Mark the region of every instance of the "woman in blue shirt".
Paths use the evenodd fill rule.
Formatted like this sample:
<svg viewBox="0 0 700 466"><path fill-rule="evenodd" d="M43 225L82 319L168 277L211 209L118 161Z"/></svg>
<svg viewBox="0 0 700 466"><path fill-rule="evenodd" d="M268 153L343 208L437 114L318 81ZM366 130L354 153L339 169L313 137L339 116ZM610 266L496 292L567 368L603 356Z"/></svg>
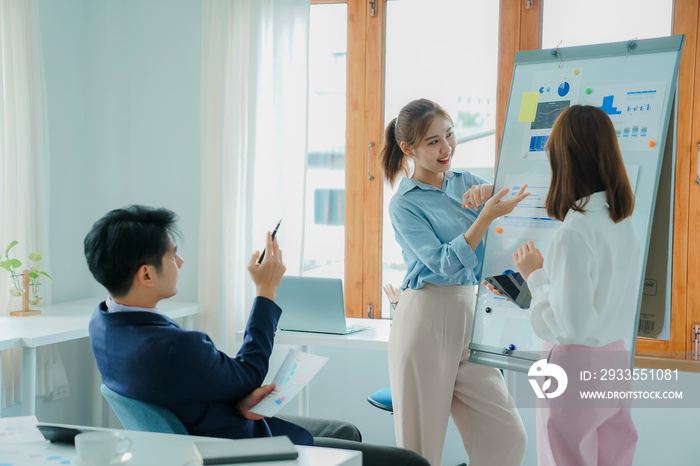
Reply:
<svg viewBox="0 0 700 466"><path fill-rule="evenodd" d="M478 284L483 252L482 237L493 220L512 211L527 194L524 185L512 199L504 200L508 187L493 195L493 187L481 178L463 170L449 170L456 145L452 119L439 105L425 98L408 103L386 129L384 145L380 155L385 178L392 186L403 175L396 194L390 202L389 211L396 238L403 250L403 257L408 269L401 288L405 290L397 306L389 342L389 369L397 445L421 453L432 465L440 465L448 419L451 414L461 435L472 465L520 465L525 451L526 435L517 410L509 407L509 396L501 374L497 369L468 362L475 300L474 286ZM411 164L414 172L408 177Z"/></svg>

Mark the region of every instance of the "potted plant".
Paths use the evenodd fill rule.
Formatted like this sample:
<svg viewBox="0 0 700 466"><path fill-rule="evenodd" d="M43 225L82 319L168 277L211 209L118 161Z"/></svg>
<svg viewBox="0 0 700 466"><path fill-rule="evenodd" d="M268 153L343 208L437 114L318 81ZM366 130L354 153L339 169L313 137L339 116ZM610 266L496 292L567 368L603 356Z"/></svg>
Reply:
<svg viewBox="0 0 700 466"><path fill-rule="evenodd" d="M41 276L47 277L52 284L53 278L47 273L38 269L34 264L28 269L19 272L22 262L16 258L10 258L10 252L19 242L14 239L7 247L4 254L5 260L0 261L0 266L11 274L11 284L10 293L14 296L21 296L26 292L29 296L29 303L32 305L39 305L43 299L40 294L39 290L40 282L39 280ZM31 253L27 256L29 262L37 263L42 260L42 256L37 253ZM28 274L28 279L23 279L24 274ZM28 284L28 290L26 289L25 282Z"/></svg>

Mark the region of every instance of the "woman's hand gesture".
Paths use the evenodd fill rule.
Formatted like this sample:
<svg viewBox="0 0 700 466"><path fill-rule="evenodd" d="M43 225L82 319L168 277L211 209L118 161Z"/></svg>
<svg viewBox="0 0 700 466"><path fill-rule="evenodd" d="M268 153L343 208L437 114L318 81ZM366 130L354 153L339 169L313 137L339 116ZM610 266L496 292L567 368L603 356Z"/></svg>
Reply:
<svg viewBox="0 0 700 466"><path fill-rule="evenodd" d="M523 244L512 256L516 266L525 281L527 281L531 273L536 270L543 267L544 258L539 249L536 248L533 241L529 241Z"/></svg>
<svg viewBox="0 0 700 466"><path fill-rule="evenodd" d="M485 281L483 281L482 284L486 286L493 294L500 297L504 297L504 295L497 289L492 285L489 283Z"/></svg>
<svg viewBox="0 0 700 466"><path fill-rule="evenodd" d="M463 203L461 208L467 208L472 207L475 211L492 196L494 187L492 184L472 185L462 197Z"/></svg>
<svg viewBox="0 0 700 466"><path fill-rule="evenodd" d="M527 188L527 184L523 184L514 198L505 201L501 200L509 191L509 187L505 187L495 194L484 204L484 208L480 215L484 215L492 220L512 212L519 202L532 193L525 193L525 189Z"/></svg>

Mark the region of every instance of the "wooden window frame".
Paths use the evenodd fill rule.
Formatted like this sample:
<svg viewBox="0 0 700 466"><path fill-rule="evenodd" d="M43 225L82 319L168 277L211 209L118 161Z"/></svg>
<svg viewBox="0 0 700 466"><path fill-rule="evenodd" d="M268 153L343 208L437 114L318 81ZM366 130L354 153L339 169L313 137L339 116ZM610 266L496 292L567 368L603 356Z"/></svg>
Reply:
<svg viewBox="0 0 700 466"><path fill-rule="evenodd" d="M386 0L375 0L376 13L372 16L370 2L362 0L348 0L347 109L346 153L345 274L345 297L347 316L352 317L381 317L382 244L382 222L383 182L378 170L377 155L383 136L383 104L385 73L384 60L386 16Z"/></svg>
<svg viewBox="0 0 700 466"><path fill-rule="evenodd" d="M377 15L370 16L370 2L363 0L311 0L311 5L343 3L347 5L348 25L347 56L347 84L345 172L345 271L344 288L346 313L348 317L369 317L369 308L373 317L380 317L381 295L381 231L382 181L378 173L376 156L382 137L384 76L385 0L376 0ZM374 142L374 148L371 153L371 164L368 168L368 148L370 140ZM369 179L368 172L375 175L373 181Z"/></svg>
<svg viewBox="0 0 700 466"><path fill-rule="evenodd" d="M686 35L680 67L678 88L679 98L677 126L676 181L675 185L671 301L671 336L669 340L659 340L644 338L637 338L635 365L642 367L665 368L675 368L692 371L700 371L700 362L689 361L691 348L690 331L692 324L700 321L700 248L688 248L700 241L700 188L690 190L695 180L698 146L696 141L700 141L700 130L694 117L700 113L700 102L694 92L695 85L700 85L698 34L700 27L699 4L692 0L674 0L672 33ZM501 6L499 54L501 61L499 67L497 124L497 147L500 143L516 51L541 49L543 0L501 0ZM697 219L691 227L689 218Z"/></svg>
<svg viewBox="0 0 700 466"><path fill-rule="evenodd" d="M348 12L346 171L345 256L345 298L348 317L367 317L370 305L373 317L380 317L382 265L382 219L383 187L376 158L383 135L384 108L386 0L375 0L376 15L372 16L368 0L312 0L312 4L346 3ZM700 362L689 361L691 348L690 329L693 323L700 323L700 247L689 247L700 243L700 186L695 184L700 124L700 99L693 90L700 85L700 35L700 6L696 0L674 0L673 34L685 34L685 41L678 82L679 103L677 125L677 145L671 300L671 339L666 341L643 338L638 339L636 365L643 367L658 367L700 371ZM502 133L516 51L541 48L543 9L543 0L500 0L496 144L496 158ZM375 142L370 154L371 163L368 167L368 153L370 142ZM368 172L374 175L374 180L369 179Z"/></svg>

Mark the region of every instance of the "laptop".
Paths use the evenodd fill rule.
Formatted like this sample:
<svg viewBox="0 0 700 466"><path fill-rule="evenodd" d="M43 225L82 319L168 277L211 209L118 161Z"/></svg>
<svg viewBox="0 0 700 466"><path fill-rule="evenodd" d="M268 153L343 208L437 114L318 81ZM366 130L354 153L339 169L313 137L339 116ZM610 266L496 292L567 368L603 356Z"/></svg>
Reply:
<svg viewBox="0 0 700 466"><path fill-rule="evenodd" d="M337 278L328 278L284 276L277 290L275 302L282 308L282 314L277 327L282 330L335 334L349 334L368 328L364 326L347 326L345 313L342 280Z"/></svg>

